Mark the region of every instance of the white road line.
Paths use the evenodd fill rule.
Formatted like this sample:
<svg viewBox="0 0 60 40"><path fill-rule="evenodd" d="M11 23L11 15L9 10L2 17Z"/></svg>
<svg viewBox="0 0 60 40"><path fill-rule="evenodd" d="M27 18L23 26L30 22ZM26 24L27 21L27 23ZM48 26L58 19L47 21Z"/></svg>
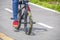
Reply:
<svg viewBox="0 0 60 40"><path fill-rule="evenodd" d="M52 29L53 27L47 25L43 23L35 23L41 25L48 28ZM5 8L5 10L11 12L12 14L12 10L8 8Z"/></svg>
<svg viewBox="0 0 60 40"><path fill-rule="evenodd" d="M5 8L5 10L12 13L12 10L8 8Z"/></svg>
<svg viewBox="0 0 60 40"><path fill-rule="evenodd" d="M55 10L44 7L33 3L28 3L30 4L40 8L42 8L46 10L52 11L57 13L60 14L60 12L56 11Z"/></svg>
<svg viewBox="0 0 60 40"><path fill-rule="evenodd" d="M36 23L38 24L51 29L54 28L50 26L43 23Z"/></svg>

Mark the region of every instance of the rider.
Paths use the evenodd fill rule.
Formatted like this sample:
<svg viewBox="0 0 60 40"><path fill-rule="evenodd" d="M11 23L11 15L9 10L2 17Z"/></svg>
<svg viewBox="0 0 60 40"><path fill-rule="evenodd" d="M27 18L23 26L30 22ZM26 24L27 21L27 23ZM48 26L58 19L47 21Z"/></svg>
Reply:
<svg viewBox="0 0 60 40"><path fill-rule="evenodd" d="M13 23L13 27L18 27L18 20L17 20L18 8L19 0L12 0L12 2L13 6L12 4L13 10L13 16L14 20ZM28 5L28 10L30 10L29 6ZM24 0L27 1L29 0Z"/></svg>

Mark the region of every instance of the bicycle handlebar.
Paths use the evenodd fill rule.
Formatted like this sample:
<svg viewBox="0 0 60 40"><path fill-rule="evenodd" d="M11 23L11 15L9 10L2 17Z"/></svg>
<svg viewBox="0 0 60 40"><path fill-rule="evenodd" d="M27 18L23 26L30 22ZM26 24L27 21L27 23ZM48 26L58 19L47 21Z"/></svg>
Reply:
<svg viewBox="0 0 60 40"><path fill-rule="evenodd" d="M27 2L28 3L30 1L19 1L19 4L23 4Z"/></svg>

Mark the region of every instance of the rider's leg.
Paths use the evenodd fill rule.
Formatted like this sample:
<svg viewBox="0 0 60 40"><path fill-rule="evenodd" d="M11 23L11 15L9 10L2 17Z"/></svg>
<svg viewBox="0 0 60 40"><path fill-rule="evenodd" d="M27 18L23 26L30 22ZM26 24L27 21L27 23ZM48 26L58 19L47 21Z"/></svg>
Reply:
<svg viewBox="0 0 60 40"><path fill-rule="evenodd" d="M12 4L13 8L13 15L14 21L13 22L13 26L16 27L18 26L17 16L18 12L18 6L19 0L12 0L13 2L12 1L13 5Z"/></svg>

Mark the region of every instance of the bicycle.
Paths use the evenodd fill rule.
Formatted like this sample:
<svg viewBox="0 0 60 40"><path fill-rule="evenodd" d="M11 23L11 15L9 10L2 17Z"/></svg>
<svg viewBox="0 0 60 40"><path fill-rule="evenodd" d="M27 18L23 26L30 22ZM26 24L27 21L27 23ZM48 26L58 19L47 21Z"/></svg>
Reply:
<svg viewBox="0 0 60 40"><path fill-rule="evenodd" d="M32 31L33 23L31 11L30 9L28 10L29 5L28 4L29 1L23 1L25 0L19 2L19 4L20 8L18 12L18 19L19 17L18 21L19 21L18 25L19 23L18 28L15 29L19 30L21 26L22 21L21 23L22 19L24 19L24 30L27 35L30 35ZM23 9L25 9L23 13L22 12ZM22 4L24 4L23 8L22 5ZM28 26L29 23L30 26ZM29 19L29 20L28 21L28 19Z"/></svg>

